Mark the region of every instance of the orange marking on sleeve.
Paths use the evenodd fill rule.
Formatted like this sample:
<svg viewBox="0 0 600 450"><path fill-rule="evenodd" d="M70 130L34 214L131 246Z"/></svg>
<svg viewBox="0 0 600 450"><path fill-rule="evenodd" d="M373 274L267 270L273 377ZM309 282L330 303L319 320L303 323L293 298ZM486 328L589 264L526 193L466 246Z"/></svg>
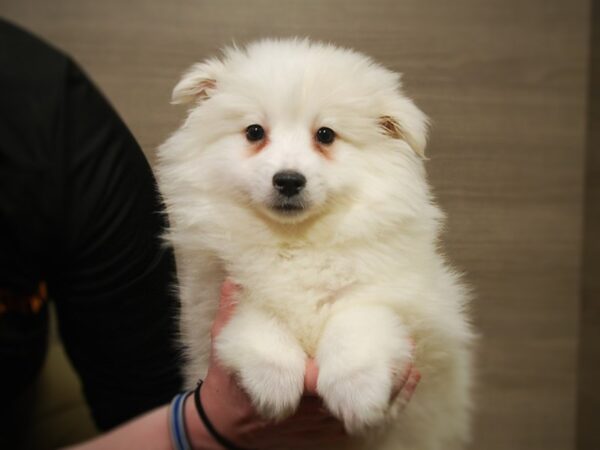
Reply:
<svg viewBox="0 0 600 450"><path fill-rule="evenodd" d="M39 286L38 291L41 298L41 299L46 300L47 298L47 285L45 281L41 281L39 284Z"/></svg>

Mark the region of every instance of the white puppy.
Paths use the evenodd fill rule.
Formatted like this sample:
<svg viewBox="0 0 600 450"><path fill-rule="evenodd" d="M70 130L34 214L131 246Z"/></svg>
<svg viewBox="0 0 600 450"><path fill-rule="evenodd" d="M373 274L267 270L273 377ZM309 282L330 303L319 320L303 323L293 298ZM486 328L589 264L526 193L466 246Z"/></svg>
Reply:
<svg viewBox="0 0 600 450"><path fill-rule="evenodd" d="M419 450L461 448L468 437L471 331L465 317L466 291L438 251L438 235L443 213L435 206L427 183L422 160L426 139L426 117L400 90L400 77L357 52L304 40L264 40L242 49L228 48L222 57L194 65L174 89L173 102L191 105L185 124L159 148L158 178L171 221L169 239L175 248L180 282L182 339L187 351L186 381L190 387L207 369L210 327L217 307L220 286L226 274L242 287L235 314L215 342L218 359L238 377L261 415L280 420L295 411L303 390L303 375L307 356L315 357L319 366L318 391L332 413L341 419L350 432L357 433L377 427L385 431L368 443L358 437L352 448ZM410 361L414 341L414 365L422 373L421 385L404 411L389 402L394 382Z"/></svg>

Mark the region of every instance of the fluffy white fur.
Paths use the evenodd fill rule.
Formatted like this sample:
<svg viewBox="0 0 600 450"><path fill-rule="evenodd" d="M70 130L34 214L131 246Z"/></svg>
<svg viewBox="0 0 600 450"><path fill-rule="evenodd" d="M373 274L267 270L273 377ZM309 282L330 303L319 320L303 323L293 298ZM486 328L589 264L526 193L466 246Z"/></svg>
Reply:
<svg viewBox="0 0 600 450"><path fill-rule="evenodd" d="M194 65L175 88L172 101L191 105L185 124L159 148L158 176L172 225L168 237L175 249L180 280L182 338L187 352L187 380L190 387L206 372L210 342L209 331L218 303L219 287L226 275L242 286L235 315L216 340L217 355L225 366L237 374L259 411L266 417L280 419L292 413L300 400L306 355L316 357L320 370L317 389L328 407L357 436L351 448L412 450L461 449L468 437L471 369L470 344L473 337L465 316L467 293L438 250L438 233L443 215L432 200L422 161L427 126L424 114L401 92L400 77L357 52L305 40L262 40L243 49L228 48L220 58ZM273 175L280 170L298 170L308 181L301 195L302 211L293 214L274 211ZM393 381L411 359L411 338L414 342L414 364L422 374L421 384L405 410L389 403ZM259 145L247 141L245 131L250 124L263 125L267 139ZM336 140L326 147L315 142L315 131L325 126L335 130Z"/></svg>

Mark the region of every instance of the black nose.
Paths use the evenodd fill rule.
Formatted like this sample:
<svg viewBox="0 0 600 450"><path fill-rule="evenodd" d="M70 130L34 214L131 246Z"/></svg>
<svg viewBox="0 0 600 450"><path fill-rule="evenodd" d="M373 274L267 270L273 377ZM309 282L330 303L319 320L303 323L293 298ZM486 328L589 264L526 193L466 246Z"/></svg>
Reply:
<svg viewBox="0 0 600 450"><path fill-rule="evenodd" d="M279 193L287 197L291 197L299 193L303 189L306 184L306 178L301 173L294 171L279 171L273 177L273 185Z"/></svg>

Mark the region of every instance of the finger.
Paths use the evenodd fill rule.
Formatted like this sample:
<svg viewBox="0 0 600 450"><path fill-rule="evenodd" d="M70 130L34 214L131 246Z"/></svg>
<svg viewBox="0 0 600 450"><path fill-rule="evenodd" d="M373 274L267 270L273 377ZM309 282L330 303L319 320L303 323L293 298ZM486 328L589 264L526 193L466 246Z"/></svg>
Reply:
<svg viewBox="0 0 600 450"><path fill-rule="evenodd" d="M392 389L392 393L389 401L394 401L397 397L404 387L410 376L414 366L413 364L416 344L414 340L411 336L409 339L410 351L410 359L404 370L399 377L395 379Z"/></svg>
<svg viewBox="0 0 600 450"><path fill-rule="evenodd" d="M231 306L234 301L233 297L238 288L239 287L228 278L222 283L221 288L220 295L221 293L220 300L220 308L227 308Z"/></svg>
<svg viewBox="0 0 600 450"><path fill-rule="evenodd" d="M316 361L312 358L308 358L306 362L304 382L304 396L318 396L317 389L318 371L318 367Z"/></svg>
<svg viewBox="0 0 600 450"><path fill-rule="evenodd" d="M400 394L407 403L412 397L421 379L421 374L417 369L413 369L409 378L405 385Z"/></svg>
<svg viewBox="0 0 600 450"><path fill-rule="evenodd" d="M413 368L409 377L399 395L402 407L403 408L408 404L414 394L419 383L421 379L421 375L419 371Z"/></svg>
<svg viewBox="0 0 600 450"><path fill-rule="evenodd" d="M229 320L235 309L236 304L234 298L235 298L235 294L238 288L230 279L226 279L221 286L219 305L216 316L211 329L211 335L213 338L219 334L221 330Z"/></svg>
<svg viewBox="0 0 600 450"><path fill-rule="evenodd" d="M409 379L412 371L414 367L412 363L409 363L405 369L402 373L400 377L396 378L393 387L390 401L394 401L402 390Z"/></svg>

